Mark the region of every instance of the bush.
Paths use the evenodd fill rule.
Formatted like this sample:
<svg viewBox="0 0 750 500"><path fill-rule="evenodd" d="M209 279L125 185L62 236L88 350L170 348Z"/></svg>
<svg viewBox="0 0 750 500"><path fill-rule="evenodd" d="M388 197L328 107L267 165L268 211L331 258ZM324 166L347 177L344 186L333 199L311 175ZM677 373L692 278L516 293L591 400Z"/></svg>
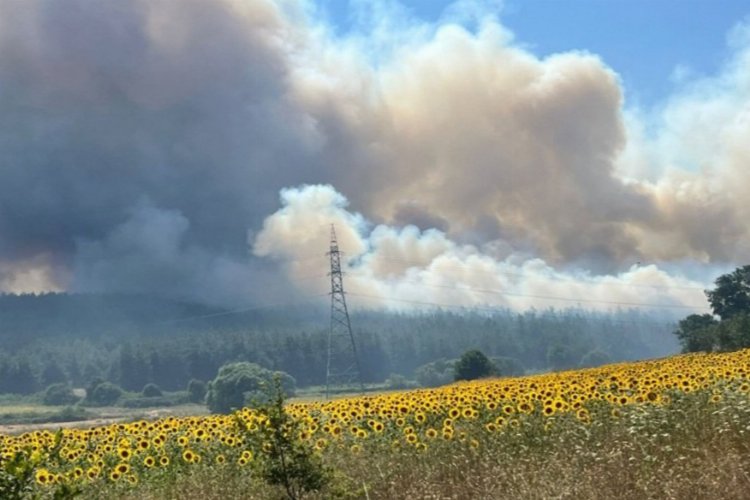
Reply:
<svg viewBox="0 0 750 500"><path fill-rule="evenodd" d="M296 383L293 377L283 372L273 372L253 363L245 362L237 362L224 365L220 368L216 378L209 384L206 398L206 402L211 412L216 413L226 413L242 407L247 403L264 402L268 399L267 390L272 383L274 375L279 376L280 383L287 396L293 395Z"/></svg>
<svg viewBox="0 0 750 500"><path fill-rule="evenodd" d="M48 405L59 406L72 405L79 401L80 397L76 396L71 387L64 383L57 383L49 386L46 390L43 397L43 404Z"/></svg>
<svg viewBox="0 0 750 500"><path fill-rule="evenodd" d="M150 383L145 385L141 392L142 396L149 398L161 397L163 394L160 388L156 384Z"/></svg>
<svg viewBox="0 0 750 500"><path fill-rule="evenodd" d="M496 369L490 360L480 350L469 350L463 354L456 364L454 370L454 378L456 381L463 380L471 380L491 376L496 373Z"/></svg>
<svg viewBox="0 0 750 500"><path fill-rule="evenodd" d="M207 387L204 382L196 379L192 379L188 384L187 390L188 394L188 399L190 402L199 404L204 403L207 391Z"/></svg>
<svg viewBox="0 0 750 500"><path fill-rule="evenodd" d="M102 406L111 405L117 402L123 394L123 390L118 386L109 382L101 382L88 388L85 402L88 404L94 406Z"/></svg>

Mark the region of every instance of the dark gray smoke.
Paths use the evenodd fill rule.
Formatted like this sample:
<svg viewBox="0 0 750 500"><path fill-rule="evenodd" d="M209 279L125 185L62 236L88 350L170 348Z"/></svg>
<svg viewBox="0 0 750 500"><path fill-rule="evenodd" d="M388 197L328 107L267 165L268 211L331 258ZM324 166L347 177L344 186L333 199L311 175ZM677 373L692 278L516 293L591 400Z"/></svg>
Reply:
<svg viewBox="0 0 750 500"><path fill-rule="evenodd" d="M632 272L635 262L659 265L677 262L686 269L697 263L723 267L750 257L748 151L748 45L740 27L735 36L735 59L719 78L687 87L673 98L660 116L624 115L621 87L616 74L591 54L570 53L539 60L517 46L496 19L481 18L476 34L448 21L439 26L376 19L372 33L345 39L333 37L303 3L264 0L123 0L116 2L28 0L0 3L0 289L15 291L54 289L158 292L218 303L246 302L278 280L268 256L284 259L297 253L278 245L297 245L296 237L278 238L265 247L253 237L279 208L278 193L284 187L316 185L326 197L345 195L364 220L385 224L380 232L421 241L423 234L386 228L413 225L440 230L428 238L466 253L467 243L485 258L523 270L535 261L550 273L576 268L584 274ZM365 246L374 244L365 221L353 228ZM286 208L306 192L313 187L287 191ZM657 124L658 138L639 133L647 122ZM341 204L319 203L324 213L338 213ZM325 227L321 247L307 249L315 254L325 251ZM380 42L389 37L399 42L385 49ZM715 141L695 140L707 131ZM704 118L696 127L695 112Z"/></svg>

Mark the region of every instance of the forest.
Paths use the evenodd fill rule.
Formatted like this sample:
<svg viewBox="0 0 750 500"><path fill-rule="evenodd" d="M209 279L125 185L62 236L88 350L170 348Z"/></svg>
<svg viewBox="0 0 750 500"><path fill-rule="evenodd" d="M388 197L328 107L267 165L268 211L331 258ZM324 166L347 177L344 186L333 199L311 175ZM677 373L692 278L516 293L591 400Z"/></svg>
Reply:
<svg viewBox="0 0 750 500"><path fill-rule="evenodd" d="M268 369L284 371L293 376L298 387L325 384L329 308L308 306L231 311L170 299L140 295L47 293L0 296L0 393L31 394L57 382L83 388L93 380L103 379L131 391L140 391L146 384L155 384L165 390L184 390L191 380L211 381L221 366L232 361L250 361ZM354 311L351 318L365 382L382 382L391 377L409 380L425 378L425 372L441 368L444 361L458 358L466 349L478 349L510 369L512 375L603 364L609 362L667 356L679 351L674 319L651 312L629 309L603 313L581 309L512 311L504 309L492 311L430 309L410 312Z"/></svg>

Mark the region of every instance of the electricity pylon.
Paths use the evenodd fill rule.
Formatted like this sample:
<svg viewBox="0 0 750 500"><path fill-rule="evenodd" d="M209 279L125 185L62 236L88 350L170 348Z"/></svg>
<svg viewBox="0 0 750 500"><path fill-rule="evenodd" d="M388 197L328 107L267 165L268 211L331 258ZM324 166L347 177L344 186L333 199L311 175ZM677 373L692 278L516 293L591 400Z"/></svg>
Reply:
<svg viewBox="0 0 750 500"><path fill-rule="evenodd" d="M330 395L330 391L333 386L346 387L352 388L358 386L361 392L365 392L361 376L360 365L345 298L340 258L341 253L339 249L334 226L331 225L330 251L326 254L330 257L331 299L331 309L326 376L326 400Z"/></svg>

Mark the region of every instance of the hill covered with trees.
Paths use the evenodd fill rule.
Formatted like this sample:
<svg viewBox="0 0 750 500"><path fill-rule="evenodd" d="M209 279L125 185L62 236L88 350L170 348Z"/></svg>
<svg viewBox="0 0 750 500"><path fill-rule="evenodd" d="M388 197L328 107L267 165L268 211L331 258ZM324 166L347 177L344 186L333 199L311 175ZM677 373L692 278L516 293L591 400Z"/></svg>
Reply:
<svg viewBox="0 0 750 500"><path fill-rule="evenodd" d="M293 375L299 387L322 384L325 378L329 310L321 307L269 308L237 312L150 296L47 294L0 296L0 393L31 393L62 381L82 388L97 377L136 392L151 382L166 390L185 389L190 380L209 381L215 377L219 368L228 362L245 361ZM504 309L491 312L435 310L409 313L356 311L352 316L365 382L381 382L394 373L411 379L419 367L443 359L455 359L468 349L478 349L492 358L502 357L518 371L534 372L624 360L664 356L679 350L673 323L663 317L633 310L604 313L577 309L516 312Z"/></svg>

